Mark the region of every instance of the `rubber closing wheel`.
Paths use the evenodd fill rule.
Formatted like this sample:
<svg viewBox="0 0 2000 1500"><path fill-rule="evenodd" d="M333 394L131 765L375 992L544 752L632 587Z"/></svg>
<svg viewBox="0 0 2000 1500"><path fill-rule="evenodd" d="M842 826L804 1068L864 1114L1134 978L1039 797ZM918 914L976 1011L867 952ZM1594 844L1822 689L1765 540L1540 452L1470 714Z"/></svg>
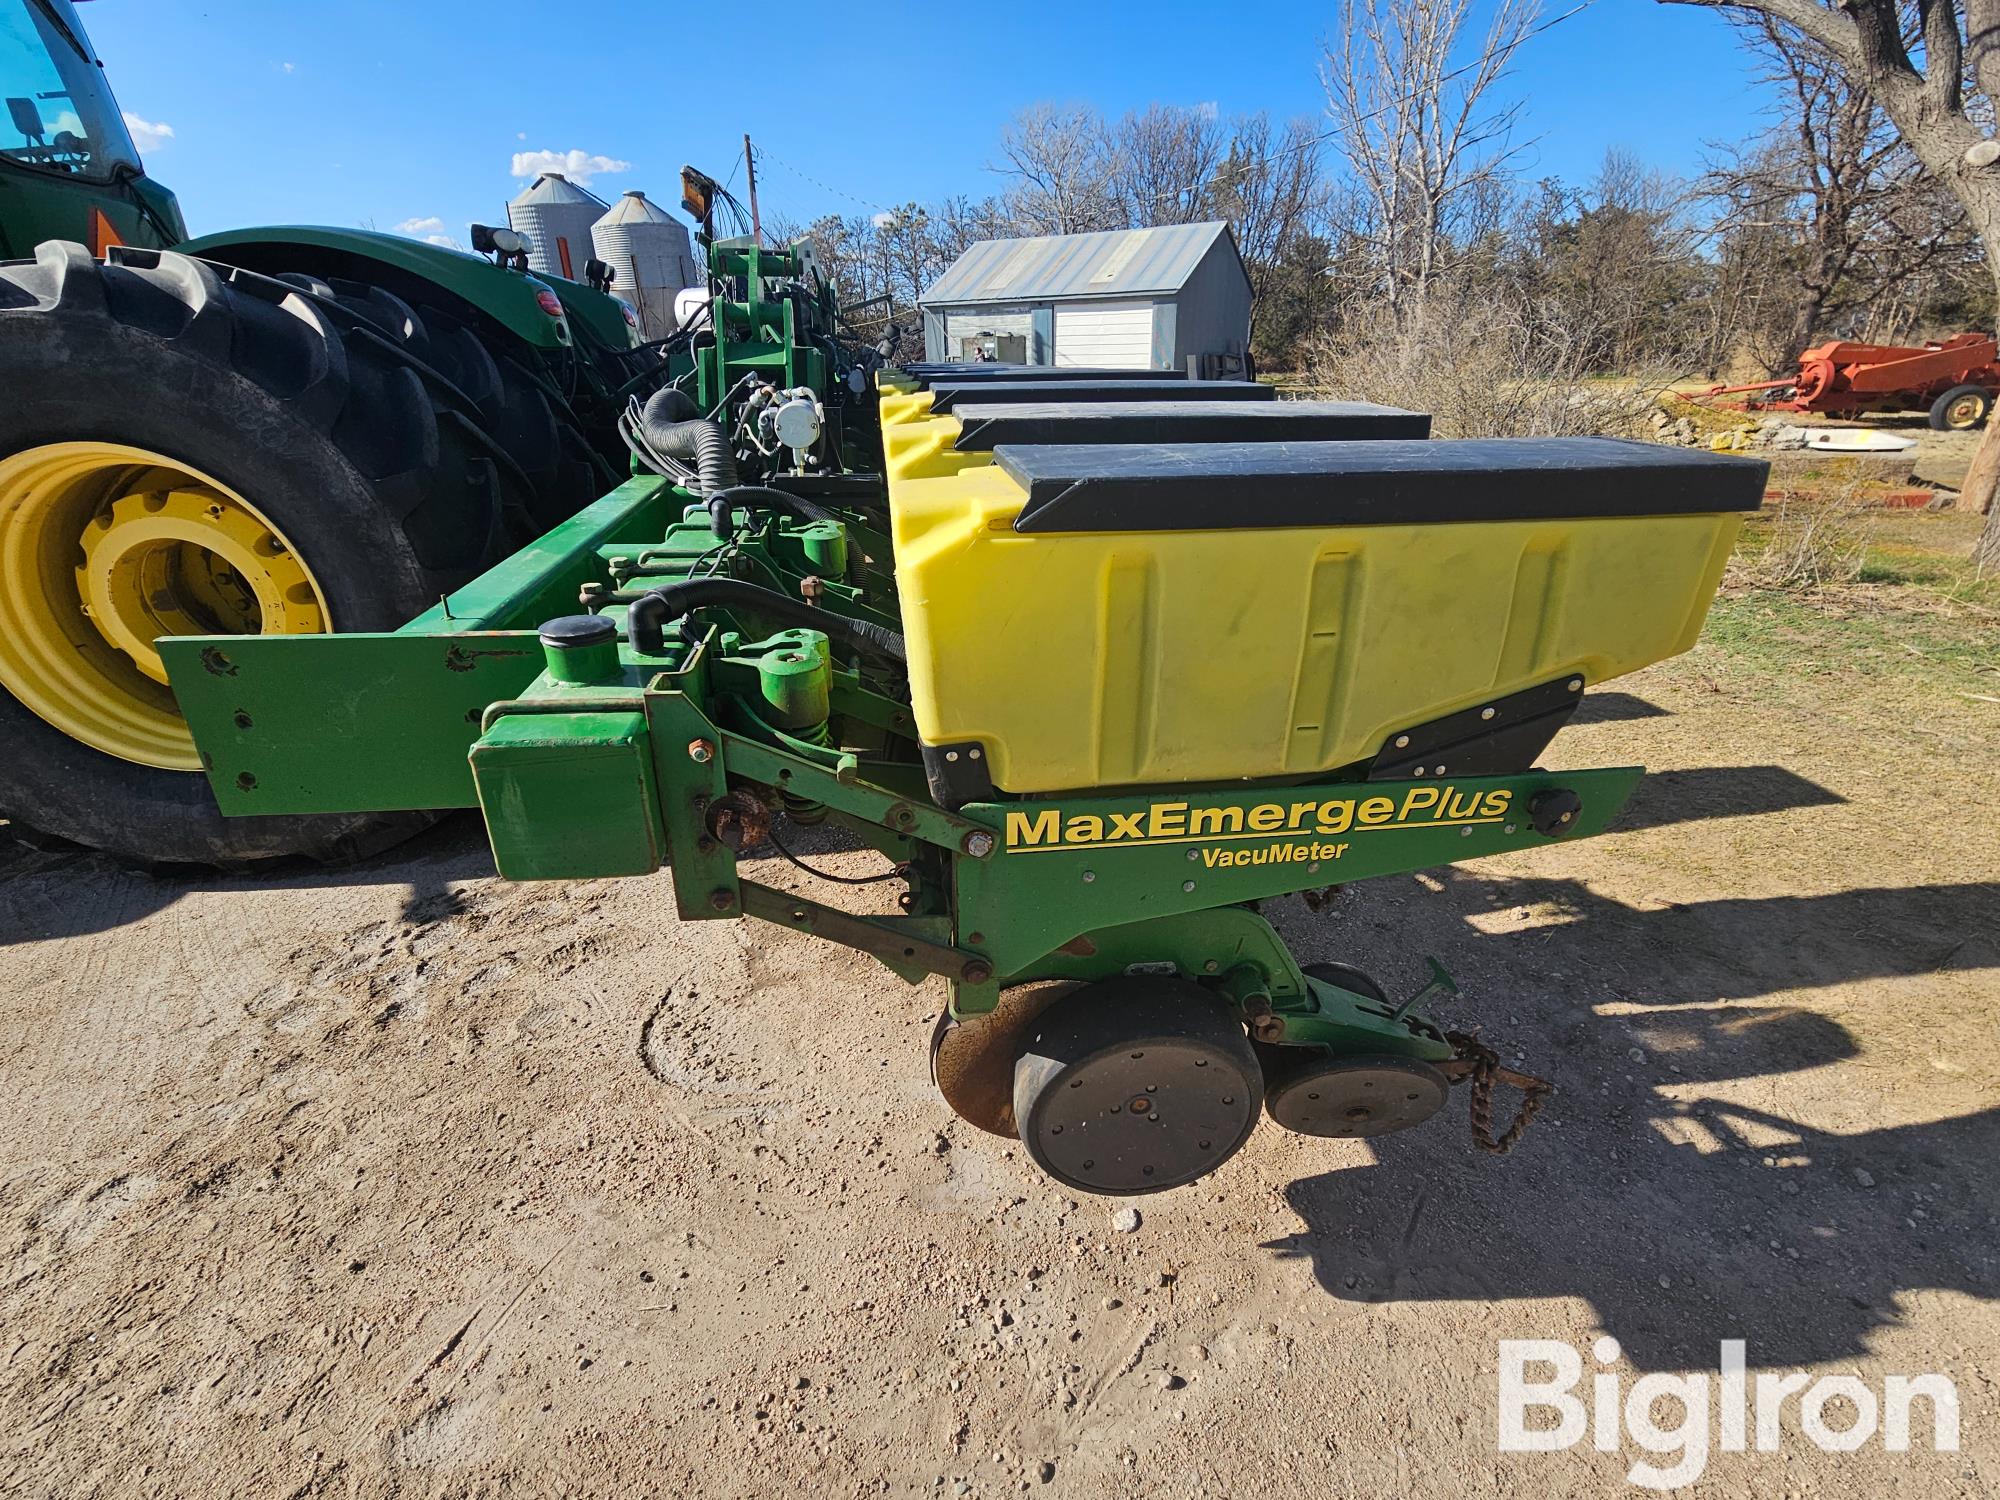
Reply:
<svg viewBox="0 0 2000 1500"><path fill-rule="evenodd" d="M1262 1071L1242 1027L1226 1005L1196 984L1174 979L1133 976L1091 984L1050 1005L1030 1031L1014 1070L1014 1115L1024 1147L1051 1177L1082 1192L1127 1196L1185 1185L1213 1170L1242 1147L1256 1124L1263 1096Z"/></svg>
<svg viewBox="0 0 2000 1500"><path fill-rule="evenodd" d="M1356 1138L1379 1136L1421 1124L1439 1110L1446 1100L1449 1085L1444 1073L1423 1060L1393 1055L1335 1055L1303 1049L1284 1049L1297 1052L1297 1059L1274 1065L1269 1074L1266 1107L1273 1121L1288 1130L1317 1137Z"/></svg>

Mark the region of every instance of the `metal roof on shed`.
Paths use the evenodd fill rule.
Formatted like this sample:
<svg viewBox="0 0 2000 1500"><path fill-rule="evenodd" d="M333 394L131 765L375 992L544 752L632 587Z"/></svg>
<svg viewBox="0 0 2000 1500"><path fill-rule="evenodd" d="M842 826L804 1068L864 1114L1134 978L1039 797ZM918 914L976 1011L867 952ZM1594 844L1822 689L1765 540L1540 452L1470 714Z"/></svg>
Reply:
<svg viewBox="0 0 2000 1500"><path fill-rule="evenodd" d="M1228 241L1232 254L1238 254L1226 221L1207 222L1116 231L982 241L968 248L920 298L923 307L1098 297L1175 291L1185 284L1218 238Z"/></svg>

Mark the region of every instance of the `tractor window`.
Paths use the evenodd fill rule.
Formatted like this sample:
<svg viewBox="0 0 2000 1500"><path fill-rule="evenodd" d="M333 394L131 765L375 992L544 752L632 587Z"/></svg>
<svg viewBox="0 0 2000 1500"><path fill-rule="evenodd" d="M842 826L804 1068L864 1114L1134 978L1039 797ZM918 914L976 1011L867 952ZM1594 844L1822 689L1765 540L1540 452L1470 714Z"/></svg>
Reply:
<svg viewBox="0 0 2000 1500"><path fill-rule="evenodd" d="M69 0L0 0L0 102L4 102L5 116L0 118L0 158L54 172L105 180L122 164L138 168L138 155Z"/></svg>

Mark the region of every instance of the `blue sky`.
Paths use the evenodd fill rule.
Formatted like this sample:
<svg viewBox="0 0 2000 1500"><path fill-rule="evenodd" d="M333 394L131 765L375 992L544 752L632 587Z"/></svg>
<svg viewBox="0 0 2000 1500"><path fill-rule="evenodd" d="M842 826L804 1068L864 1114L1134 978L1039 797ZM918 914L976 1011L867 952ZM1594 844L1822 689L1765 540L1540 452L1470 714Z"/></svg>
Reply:
<svg viewBox="0 0 2000 1500"><path fill-rule="evenodd" d="M616 0L571 7L506 0L338 0L324 6L256 0L94 0L80 7L126 113L172 134L139 132L150 171L177 191L193 232L260 223L313 222L393 228L432 220L460 239L469 220L501 221L517 153L546 152L630 164L590 180L603 197L638 186L672 209L683 160L728 179L747 129L759 143L765 210L794 218L994 189L998 130L1015 109L1041 99L1089 101L1111 115L1156 101L1295 115L1321 111L1315 62L1333 7L1285 0L1218 6L1211 0L906 4L889 0L832 6L825 29L813 28L814 8L672 5ZM1729 29L1711 12L1642 0L1601 0L1529 43L1509 85L1526 99L1527 175L1587 179L1608 146L1629 147L1653 165L1698 171L1705 143L1758 129L1763 105ZM757 40L746 48L734 18L760 15Z"/></svg>

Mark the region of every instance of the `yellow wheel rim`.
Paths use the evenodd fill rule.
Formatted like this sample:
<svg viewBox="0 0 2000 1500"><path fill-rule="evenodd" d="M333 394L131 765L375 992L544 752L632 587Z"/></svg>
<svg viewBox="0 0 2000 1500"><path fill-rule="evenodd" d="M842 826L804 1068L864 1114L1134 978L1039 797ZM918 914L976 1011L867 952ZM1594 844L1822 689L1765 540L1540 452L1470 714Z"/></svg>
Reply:
<svg viewBox="0 0 2000 1500"><path fill-rule="evenodd" d="M106 443L70 442L31 448L0 460L0 685L53 727L96 750L137 764L175 770L200 770L200 758L172 698L154 641L164 635L319 633L331 627L321 586L276 527L241 495L202 471L148 450Z"/></svg>
<svg viewBox="0 0 2000 1500"><path fill-rule="evenodd" d="M1984 404L1980 397L1968 395L1960 398L1947 408L1946 420L1949 427L1962 430L1974 426L1977 422Z"/></svg>

